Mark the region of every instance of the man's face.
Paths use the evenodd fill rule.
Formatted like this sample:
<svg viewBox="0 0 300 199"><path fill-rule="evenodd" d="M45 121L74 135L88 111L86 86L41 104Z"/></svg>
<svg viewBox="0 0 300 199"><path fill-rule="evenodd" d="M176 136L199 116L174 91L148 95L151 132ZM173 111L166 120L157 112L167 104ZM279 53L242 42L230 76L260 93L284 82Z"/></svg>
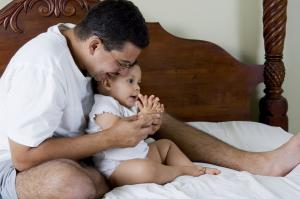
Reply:
<svg viewBox="0 0 300 199"><path fill-rule="evenodd" d="M86 68L88 72L95 80L100 81L103 79L106 79L109 74L116 74L118 73L122 75L126 75L128 73L128 69L126 67L134 63L141 52L141 49L129 42L125 43L122 49L118 50L113 50L109 51L105 50L103 43L99 39L100 43L93 46L92 44L89 49L90 53L89 54L89 60L87 60L87 64Z"/></svg>

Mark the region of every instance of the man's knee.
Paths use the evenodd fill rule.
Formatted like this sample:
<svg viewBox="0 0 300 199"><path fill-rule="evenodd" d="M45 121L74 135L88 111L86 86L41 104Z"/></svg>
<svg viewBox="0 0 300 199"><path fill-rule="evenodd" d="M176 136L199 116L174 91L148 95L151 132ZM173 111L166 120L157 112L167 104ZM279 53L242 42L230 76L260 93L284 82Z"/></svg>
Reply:
<svg viewBox="0 0 300 199"><path fill-rule="evenodd" d="M63 196L60 198L69 199L90 199L95 198L96 194L96 190L95 185L92 180L83 170L80 165L75 162L71 161L62 160L58 160L58 164L54 165L56 166L58 171L56 175L50 177L52 181L49 188L53 187L52 191L59 190Z"/></svg>
<svg viewBox="0 0 300 199"><path fill-rule="evenodd" d="M70 160L60 159L47 162L29 170L18 174L16 183L18 194L20 199L43 198L51 198L74 199L92 199L96 197L96 188L94 183L90 177L83 170L79 164Z"/></svg>
<svg viewBox="0 0 300 199"><path fill-rule="evenodd" d="M103 195L109 191L110 191L110 188L104 176L94 168L92 167L87 167L89 168L85 168L85 170L90 177L93 181L96 187L97 194L97 198L101 198Z"/></svg>

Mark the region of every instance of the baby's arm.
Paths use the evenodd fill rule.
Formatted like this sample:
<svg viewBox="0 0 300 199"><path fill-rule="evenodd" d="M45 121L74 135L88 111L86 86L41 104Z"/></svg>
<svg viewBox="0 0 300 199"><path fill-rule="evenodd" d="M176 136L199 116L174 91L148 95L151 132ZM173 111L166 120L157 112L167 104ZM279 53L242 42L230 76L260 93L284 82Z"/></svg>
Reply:
<svg viewBox="0 0 300 199"><path fill-rule="evenodd" d="M116 122L120 120L121 118L111 113L105 113L101 114L96 114L94 119L96 124L102 128L103 130L108 129L113 126Z"/></svg>

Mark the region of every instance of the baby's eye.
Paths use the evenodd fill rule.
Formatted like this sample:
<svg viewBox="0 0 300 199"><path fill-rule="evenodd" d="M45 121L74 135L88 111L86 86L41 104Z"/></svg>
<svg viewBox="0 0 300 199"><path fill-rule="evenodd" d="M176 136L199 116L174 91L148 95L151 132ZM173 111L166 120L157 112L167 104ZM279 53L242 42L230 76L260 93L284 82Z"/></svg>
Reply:
<svg viewBox="0 0 300 199"><path fill-rule="evenodd" d="M134 80L132 79L128 79L128 83L133 84L134 82Z"/></svg>

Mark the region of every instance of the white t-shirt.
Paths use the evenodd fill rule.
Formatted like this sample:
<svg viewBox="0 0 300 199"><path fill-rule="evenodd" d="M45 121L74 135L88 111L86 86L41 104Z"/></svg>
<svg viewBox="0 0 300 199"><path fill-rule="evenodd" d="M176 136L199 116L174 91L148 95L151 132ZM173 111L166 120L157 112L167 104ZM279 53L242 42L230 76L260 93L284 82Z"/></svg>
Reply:
<svg viewBox="0 0 300 199"><path fill-rule="evenodd" d="M36 147L45 140L51 137L72 137L77 136L83 133L87 125L87 118L93 103L93 95L91 85L91 78L83 75L74 61L68 47L65 37L61 34L60 29L73 28L74 24L59 24L49 28L48 31L39 35L20 48L11 60L0 80L0 160L10 159L10 151L8 142L8 138L20 144L31 147Z"/></svg>
<svg viewBox="0 0 300 199"><path fill-rule="evenodd" d="M97 94L93 97L95 102L89 115L89 122L88 129L85 131L88 133L96 133L102 131L102 127L97 125L95 122L95 115L106 113L110 113L115 115L121 118L125 117L129 117L137 114L137 107L135 106L130 109L122 105L116 100L113 97ZM118 160L125 160L138 158L142 159L146 157L149 149L148 145L143 139L134 147L121 148L117 148L109 149L97 154L96 157L101 159ZM100 161L96 160L95 162Z"/></svg>

